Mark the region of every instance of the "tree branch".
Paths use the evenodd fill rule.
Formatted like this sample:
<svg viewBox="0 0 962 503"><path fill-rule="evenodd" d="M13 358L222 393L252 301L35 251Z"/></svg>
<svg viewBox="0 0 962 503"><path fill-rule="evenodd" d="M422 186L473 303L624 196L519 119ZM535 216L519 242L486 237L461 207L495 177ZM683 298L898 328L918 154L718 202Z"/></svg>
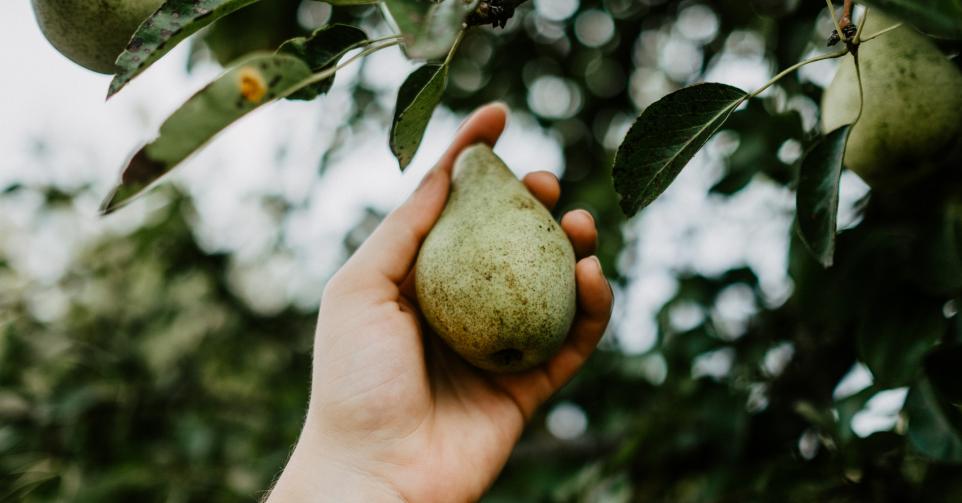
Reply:
<svg viewBox="0 0 962 503"><path fill-rule="evenodd" d="M853 6L853 0L844 0L842 16L839 20L839 24L840 28L844 31L847 27L851 25L851 17Z"/></svg>
<svg viewBox="0 0 962 503"><path fill-rule="evenodd" d="M509 19L514 15L516 8L528 0L481 0L474 12L469 15L466 20L467 25L471 26L491 24L495 27L504 27Z"/></svg>

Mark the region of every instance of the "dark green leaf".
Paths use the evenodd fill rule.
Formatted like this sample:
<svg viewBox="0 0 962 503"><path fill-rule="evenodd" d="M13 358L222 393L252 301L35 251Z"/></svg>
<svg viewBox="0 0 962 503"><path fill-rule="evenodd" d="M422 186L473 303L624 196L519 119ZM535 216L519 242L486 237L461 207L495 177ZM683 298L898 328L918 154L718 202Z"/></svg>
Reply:
<svg viewBox="0 0 962 503"><path fill-rule="evenodd" d="M856 342L859 359L865 363L873 373L876 382L880 387L887 388L907 385L916 379L921 370L924 357L947 331L947 321L943 315L940 301L920 297L914 291L902 295L890 292L881 292L872 299L872 307L867 308L856 336Z"/></svg>
<svg viewBox="0 0 962 503"><path fill-rule="evenodd" d="M181 41L216 20L241 8L254 3L259 0L167 0L160 8L137 29L125 51L119 56L116 63L120 70L109 85L108 98L115 94L134 78L172 49Z"/></svg>
<svg viewBox="0 0 962 503"><path fill-rule="evenodd" d="M159 137L136 153L123 172L122 181L102 205L102 212L107 213L114 211L147 188L152 183L167 173L205 144L222 130L251 111L284 95L310 76L312 72L301 59L289 55L255 54L241 62L192 97L168 118L161 127Z"/></svg>
<svg viewBox="0 0 962 503"><path fill-rule="evenodd" d="M403 49L409 58L430 60L445 56L454 43L467 15L476 8L478 0L442 0L436 3L422 0L385 0L382 7L387 17L394 22L397 29L404 37Z"/></svg>
<svg viewBox="0 0 962 503"><path fill-rule="evenodd" d="M955 0L865 0L866 4L877 7L888 13L900 18L925 32L938 37L954 39L962 39L962 2Z"/></svg>
<svg viewBox="0 0 962 503"><path fill-rule="evenodd" d="M908 417L908 437L912 445L924 455L939 461L957 463L962 462L962 412L943 398L928 378L923 378L912 387L908 395L904 409Z"/></svg>
<svg viewBox="0 0 962 503"><path fill-rule="evenodd" d="M736 107L746 99L748 93L725 84L705 83L688 87L670 94L648 107L630 129L616 156L613 171L615 190L621 195L621 207L626 215L631 216L655 200L670 184L694 155L724 123Z"/></svg>
<svg viewBox="0 0 962 503"><path fill-rule="evenodd" d="M962 404L962 381L958 377L959 370L962 366L962 345L953 344L951 345L941 345L933 350L926 356L924 364L926 375L936 390L949 402L957 406Z"/></svg>
<svg viewBox="0 0 962 503"><path fill-rule="evenodd" d="M410 163L417 151L434 110L441 100L447 84L448 66L439 64L427 64L412 72L400 88L392 128L390 134L390 147L399 162L402 171Z"/></svg>
<svg viewBox="0 0 962 503"><path fill-rule="evenodd" d="M918 265L917 273L912 277L925 291L940 295L947 295L962 291L962 219L961 208L953 206L938 218L923 227L915 260Z"/></svg>
<svg viewBox="0 0 962 503"><path fill-rule="evenodd" d="M797 228L802 241L820 263L826 268L832 265L834 256L839 198L839 184L842 170L845 148L852 126L846 125L835 130L817 141L803 157L800 164L796 206L797 210Z"/></svg>
<svg viewBox="0 0 962 503"><path fill-rule="evenodd" d="M283 54L291 54L303 60L315 74L335 65L345 53L362 45L368 40L364 32L356 27L342 24L334 24L320 28L308 37L300 37L289 40L282 45L277 52ZM334 82L334 76L328 79L311 85L293 94L288 98L298 100L310 100L329 91Z"/></svg>

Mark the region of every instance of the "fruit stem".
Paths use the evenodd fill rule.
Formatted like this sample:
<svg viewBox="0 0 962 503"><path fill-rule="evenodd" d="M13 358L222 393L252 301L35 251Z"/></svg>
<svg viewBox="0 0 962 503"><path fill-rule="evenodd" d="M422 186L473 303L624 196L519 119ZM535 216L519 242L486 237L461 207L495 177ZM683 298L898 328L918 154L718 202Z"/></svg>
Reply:
<svg viewBox="0 0 962 503"><path fill-rule="evenodd" d="M372 42L367 48L356 54L344 62L312 75L298 83L279 95L276 99L283 99L306 87L324 80L333 76L338 71L351 64L357 60L380 50L400 44L400 40L399 39L377 45Z"/></svg>
<svg viewBox="0 0 962 503"><path fill-rule="evenodd" d="M839 58L849 53L848 49L832 53L819 55L797 63L780 72L776 75L764 85L748 95L745 100L755 97L763 92L769 87L785 76L805 65L819 61L830 59Z"/></svg>
<svg viewBox="0 0 962 503"><path fill-rule="evenodd" d="M859 57L857 52L853 52L852 55L856 73L856 78L859 90L859 106L858 113L852 124L854 126L858 122L862 115L864 107L864 93L860 69Z"/></svg>

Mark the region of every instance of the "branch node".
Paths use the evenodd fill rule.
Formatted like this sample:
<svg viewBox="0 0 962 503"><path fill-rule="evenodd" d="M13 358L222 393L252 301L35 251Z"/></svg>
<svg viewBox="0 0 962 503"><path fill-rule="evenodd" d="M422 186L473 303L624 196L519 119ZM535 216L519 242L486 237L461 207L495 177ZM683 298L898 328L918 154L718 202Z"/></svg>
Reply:
<svg viewBox="0 0 962 503"><path fill-rule="evenodd" d="M504 28L509 20L513 17L517 6L521 4L525 0L481 0L475 10L466 17L466 24L469 26L474 26L491 24L494 27L499 27Z"/></svg>

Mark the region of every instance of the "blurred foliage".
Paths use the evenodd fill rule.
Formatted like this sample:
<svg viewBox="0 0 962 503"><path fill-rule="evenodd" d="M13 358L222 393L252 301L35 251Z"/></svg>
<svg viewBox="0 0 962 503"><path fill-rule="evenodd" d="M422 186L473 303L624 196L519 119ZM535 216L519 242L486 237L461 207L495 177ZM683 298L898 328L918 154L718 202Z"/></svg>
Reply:
<svg viewBox="0 0 962 503"><path fill-rule="evenodd" d="M626 354L608 340L581 374L535 418L486 501L845 502L849 501L962 501L962 392L958 383L962 359L962 327L956 314L962 292L962 208L956 200L962 180L949 173L896 194L874 193L861 204L858 224L839 234L834 267L824 271L795 238L789 253L793 295L773 306L762 293L756 272L744 267L712 277L676 270L679 288L658 314L659 339L647 354ZM289 308L273 315L258 314L233 292L228 256L205 253L191 229L192 202L170 189L166 205L130 234L110 237L84 253L52 289L67 301L66 315L46 320L28 300L0 294L0 499L40 501L248 501L268 487L295 441L306 404L314 314ZM614 145L638 111L664 94L697 80L727 53L742 57L758 50L772 69L787 67L828 36L815 30L823 2L726 0L708 3L625 0L582 0L573 11L553 21L524 5L505 30L477 29L466 36L443 103L460 113L499 99L553 131L563 146L566 165L559 213L576 206L589 208L600 224L600 256L612 275L626 258L625 222L609 180ZM787 142L803 147L815 136L801 111L819 101L820 87L792 75L771 93L736 113L727 127L738 141L709 197L732 197L761 179L791 188L795 175L792 156L778 155ZM303 18L376 25L379 17L371 6L324 10L321 3L286 1L276 22L244 10L215 24L203 38L220 62L307 31ZM904 409L894 427L859 437L849 423L880 390L911 386ZM698 18L717 27L694 44L698 59L686 73L670 69L672 61L657 60L671 36ZM747 295L758 309L735 334L710 313L732 288ZM373 90L354 80L353 118L342 128L361 128L359 116L373 112L389 120ZM876 381L863 391L836 399L834 390L857 361L867 364ZM564 439L549 429L553 414L571 405L587 419L587 429ZM569 103L539 103L535 88L562 83ZM372 213L342 245L350 252L380 217ZM0 254L0 288L16 284L19 272ZM701 314L691 326L677 327L671 313L687 309ZM614 23L606 40L593 39L587 27L600 22ZM706 358L726 362L721 372L694 371ZM50 211L71 201L71 194L47 193ZM14 186L0 196L47 189Z"/></svg>

